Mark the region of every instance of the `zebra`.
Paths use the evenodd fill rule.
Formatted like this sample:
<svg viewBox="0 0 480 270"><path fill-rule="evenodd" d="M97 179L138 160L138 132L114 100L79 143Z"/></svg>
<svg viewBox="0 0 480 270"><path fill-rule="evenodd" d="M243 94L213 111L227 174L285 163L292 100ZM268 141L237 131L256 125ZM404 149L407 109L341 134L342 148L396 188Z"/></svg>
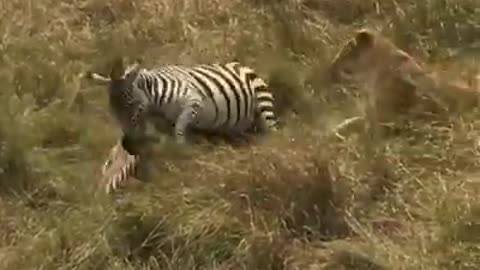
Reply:
<svg viewBox="0 0 480 270"><path fill-rule="evenodd" d="M122 58L116 58L112 63L112 67L109 79L97 73L90 72L87 77L108 86L111 111L120 124L123 132L122 143L131 154L135 152L128 145L138 139L153 139L145 134L147 118L152 115L160 116L172 125L176 142L180 144L186 143L186 134L188 129L210 132L231 136L242 135L249 131L254 130L262 133L278 129L278 120L274 111L274 97L264 80L259 77L253 69L237 62L230 62L223 64L166 65L149 69L141 68L139 60L125 68Z"/></svg>
<svg viewBox="0 0 480 270"><path fill-rule="evenodd" d="M166 65L150 69L142 68L139 61L125 67L122 58L116 58L112 63L111 71L108 78L90 71L86 73L88 78L108 87L110 107L112 113L120 125L123 133L119 143L126 150L117 158L111 154L102 169L104 178L110 179L107 185L115 188L116 183L125 182L129 176L126 172L135 170L138 164L139 153L135 146L141 139L152 140L146 133L146 123L152 116L163 119L172 128L176 142L185 145L188 129L232 136L241 136L252 131L262 133L279 130L279 122L274 110L274 97L265 81L259 77L253 69L234 61L222 64ZM111 169L106 173L109 164L117 170ZM125 160L131 161L122 165ZM112 153L120 150L112 149Z"/></svg>

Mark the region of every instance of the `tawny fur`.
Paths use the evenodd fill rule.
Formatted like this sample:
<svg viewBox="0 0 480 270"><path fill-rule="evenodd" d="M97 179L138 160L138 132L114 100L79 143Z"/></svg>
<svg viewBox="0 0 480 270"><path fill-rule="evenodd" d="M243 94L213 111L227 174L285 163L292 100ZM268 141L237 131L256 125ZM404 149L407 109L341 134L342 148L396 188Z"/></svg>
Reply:
<svg viewBox="0 0 480 270"><path fill-rule="evenodd" d="M428 73L420 63L407 53L396 46L393 42L372 30L362 29L356 32L355 37L347 42L341 49L334 59L331 66L331 73L334 79L351 79L362 84L364 90L365 89L379 119L385 120L393 115L403 114L417 105L434 104L437 108L449 110L470 107L477 104L477 100L480 95L480 89L476 86L451 81L435 73Z"/></svg>

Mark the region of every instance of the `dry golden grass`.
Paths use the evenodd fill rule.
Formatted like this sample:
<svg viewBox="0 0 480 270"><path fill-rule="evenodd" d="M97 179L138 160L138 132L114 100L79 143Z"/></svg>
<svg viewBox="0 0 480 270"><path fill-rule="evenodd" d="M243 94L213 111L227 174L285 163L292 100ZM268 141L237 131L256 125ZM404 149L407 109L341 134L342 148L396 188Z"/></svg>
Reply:
<svg viewBox="0 0 480 270"><path fill-rule="evenodd" d="M440 70L453 66L451 73L461 77L478 67L478 30L480 17L477 0L436 1L285 0L281 1L151 0L40 1L0 0L1 65L0 72L3 88L0 98L0 269L356 269L479 269L480 249L479 113L475 108L433 119L407 119L385 133L370 128L340 139L331 134L331 129L345 118L361 114L364 101L347 90L355 85L331 84L328 79L328 65L341 44L362 26L378 29L411 55ZM146 64L215 62L238 60L253 67L269 81L277 95L285 126L278 134L261 138L246 146L201 143L182 148L168 143L156 145L143 184L110 197L97 188L98 170L120 133L108 111L105 89L88 83L80 76L87 70L106 71L111 57L121 54L132 60L140 56Z"/></svg>

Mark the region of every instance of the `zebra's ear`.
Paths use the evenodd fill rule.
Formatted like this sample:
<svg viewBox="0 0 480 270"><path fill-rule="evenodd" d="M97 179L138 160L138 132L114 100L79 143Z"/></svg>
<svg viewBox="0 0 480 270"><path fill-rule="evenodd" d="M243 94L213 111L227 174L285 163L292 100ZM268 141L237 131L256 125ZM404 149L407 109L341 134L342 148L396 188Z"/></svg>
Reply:
<svg viewBox="0 0 480 270"><path fill-rule="evenodd" d="M111 80L121 80L124 75L125 70L123 60L121 57L116 57L112 62L112 64L110 76Z"/></svg>
<svg viewBox="0 0 480 270"><path fill-rule="evenodd" d="M130 69L130 73L134 73L136 74L138 73L140 69L143 64L143 59L139 58L135 58L137 59L134 59L133 64Z"/></svg>
<svg viewBox="0 0 480 270"><path fill-rule="evenodd" d="M134 60L136 61L131 65L126 68L125 73L125 80L130 83L134 81L132 80L135 80L137 76L140 71L141 67L141 62L137 61L139 60Z"/></svg>
<svg viewBox="0 0 480 270"><path fill-rule="evenodd" d="M129 73L138 73L139 69L140 71L141 63L136 61L129 69Z"/></svg>

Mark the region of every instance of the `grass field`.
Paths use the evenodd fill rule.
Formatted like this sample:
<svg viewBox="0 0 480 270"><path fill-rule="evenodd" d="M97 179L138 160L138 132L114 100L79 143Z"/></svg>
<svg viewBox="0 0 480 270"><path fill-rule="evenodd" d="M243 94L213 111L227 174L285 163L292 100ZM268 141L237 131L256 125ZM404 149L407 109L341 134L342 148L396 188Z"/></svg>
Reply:
<svg viewBox="0 0 480 270"><path fill-rule="evenodd" d="M234 269L343 270L431 269L480 270L480 111L474 109L435 121L412 118L401 132L380 135L368 130L350 135L343 140L331 135L331 128L346 118L362 113L361 98L339 91L347 87L329 83L326 75L329 62L343 43L360 27L378 29L406 51L432 67L460 77L480 66L480 5L478 0L395 0L224 0L93 0L89 1L71 0L0 0L0 76L2 83L0 100L0 269ZM181 149L173 145L155 145L155 155L149 163L152 170L145 184L131 187L113 196L106 196L98 186L99 167L121 133L108 112L106 89L90 84L80 76L88 69L106 73L110 59L119 53L131 60L140 56L146 65L178 63L185 64L238 60L256 69L276 91L285 125L281 132L244 147L201 144Z"/></svg>

